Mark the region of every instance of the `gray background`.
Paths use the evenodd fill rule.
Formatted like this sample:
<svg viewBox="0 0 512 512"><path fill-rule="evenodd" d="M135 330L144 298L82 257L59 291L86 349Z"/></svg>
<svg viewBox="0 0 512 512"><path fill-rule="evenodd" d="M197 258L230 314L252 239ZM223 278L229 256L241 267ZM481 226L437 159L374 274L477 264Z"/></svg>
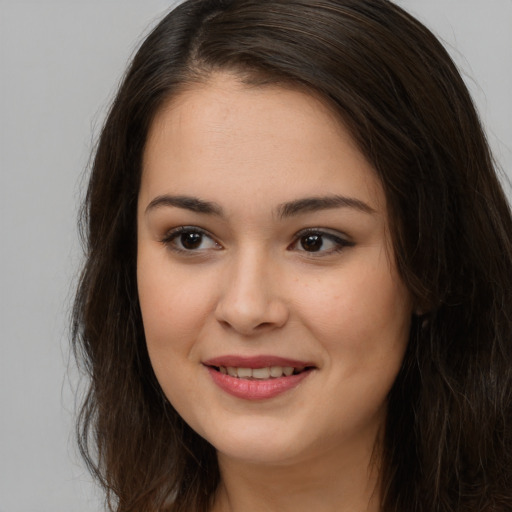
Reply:
<svg viewBox="0 0 512 512"><path fill-rule="evenodd" d="M126 63L142 37L174 2L161 0L33 0L0 0L0 340L0 512L89 512L102 510L100 498L76 452L73 436L74 386L77 374L69 360L67 323L80 254L75 225L78 203L83 192L83 175L96 134ZM442 38L462 70L478 106L496 156L506 175L512 176L512 0L402 0L398 3L420 18Z"/></svg>

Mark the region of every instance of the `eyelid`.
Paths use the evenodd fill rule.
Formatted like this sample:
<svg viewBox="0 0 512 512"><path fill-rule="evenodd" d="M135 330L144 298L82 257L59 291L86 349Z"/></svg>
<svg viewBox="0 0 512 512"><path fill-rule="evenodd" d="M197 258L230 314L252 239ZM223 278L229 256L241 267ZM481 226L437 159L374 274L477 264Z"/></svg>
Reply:
<svg viewBox="0 0 512 512"><path fill-rule="evenodd" d="M300 230L295 234L292 242L287 248L287 250L296 250L306 256L313 258L318 258L341 252L346 248L356 245L348 236L339 231L327 228L310 227ZM208 250L219 250L223 248L213 235L206 230L200 227L191 225L184 225L169 229L159 241L168 249L176 253L186 254L189 256L198 255ZM215 247L209 247L205 249L191 249L181 248L174 242L182 233L196 233L208 238ZM334 247L327 249L321 249L317 251L309 251L297 248L302 238L309 235L318 235L334 244Z"/></svg>
<svg viewBox="0 0 512 512"><path fill-rule="evenodd" d="M294 237L294 241L290 244L289 249L293 249L299 244L302 237L310 235L320 235L324 238L336 244L337 247L327 250L313 251L299 250L298 252L303 253L309 257L317 258L340 252L348 247L352 247L356 244L346 235L339 231L326 228L314 227L312 228L306 228L296 233Z"/></svg>
<svg viewBox="0 0 512 512"><path fill-rule="evenodd" d="M216 240L214 236L204 229L197 226L187 225L183 226L179 226L168 230L160 240L161 243L172 251L180 253L186 253L190 255L204 251L205 250L190 250L182 249L172 244L182 233L195 233L200 234L208 238L216 245L215 250L218 250L222 248L221 244Z"/></svg>
<svg viewBox="0 0 512 512"><path fill-rule="evenodd" d="M300 230L296 233L295 237L303 236L309 234L320 234L333 237L338 238L348 243L352 243L349 236L342 232L338 230L330 228L322 227L309 227Z"/></svg>

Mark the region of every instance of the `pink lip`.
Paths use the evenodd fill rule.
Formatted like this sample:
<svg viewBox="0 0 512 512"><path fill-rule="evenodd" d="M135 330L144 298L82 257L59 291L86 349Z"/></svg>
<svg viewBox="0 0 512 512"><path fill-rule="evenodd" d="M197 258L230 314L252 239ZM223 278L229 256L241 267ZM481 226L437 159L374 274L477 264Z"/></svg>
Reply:
<svg viewBox="0 0 512 512"><path fill-rule="evenodd" d="M297 368L308 367L314 367L315 366L312 362L295 360L276 356L266 355L248 357L246 356L226 355L213 358L203 362L205 366L251 368L251 369L268 367L272 366L291 367Z"/></svg>
<svg viewBox="0 0 512 512"><path fill-rule="evenodd" d="M235 397L247 400L263 400L275 397L295 387L312 373L313 365L303 361L294 360L273 356L263 356L253 357L229 356L222 356L211 359L203 363L206 367L213 381L219 388ZM236 378L222 373L216 369L221 366L225 367L260 368L274 366L302 368L307 367L301 373L275 378L270 378L265 380Z"/></svg>

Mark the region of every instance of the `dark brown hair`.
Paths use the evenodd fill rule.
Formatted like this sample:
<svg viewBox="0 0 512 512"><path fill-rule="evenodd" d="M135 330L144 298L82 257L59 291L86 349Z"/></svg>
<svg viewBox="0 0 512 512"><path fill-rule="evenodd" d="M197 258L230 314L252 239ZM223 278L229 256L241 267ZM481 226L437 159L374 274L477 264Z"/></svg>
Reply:
<svg viewBox="0 0 512 512"><path fill-rule="evenodd" d="M79 418L79 441L85 459L106 490L110 509L119 512L157 512L172 504L173 512L208 511L220 478L214 448L189 428L166 400L153 373L146 350L136 284L136 207L144 146L151 121L163 103L194 82L206 82L213 71L226 70L237 73L245 82L301 87L323 98L338 114L378 174L386 193L397 267L416 304L407 353L390 396L382 466L382 509L395 512L512 511L512 222L510 210L495 173L484 134L465 85L445 49L424 26L387 0L188 0L170 13L149 35L134 58L112 106L98 143L83 212L86 260L74 308L74 348L90 377L90 387Z"/></svg>

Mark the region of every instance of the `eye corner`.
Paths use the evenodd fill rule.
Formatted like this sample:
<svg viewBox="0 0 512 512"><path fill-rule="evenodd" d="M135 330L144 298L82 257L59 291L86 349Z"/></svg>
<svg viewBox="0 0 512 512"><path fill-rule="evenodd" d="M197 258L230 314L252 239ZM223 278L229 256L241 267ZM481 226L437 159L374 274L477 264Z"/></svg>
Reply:
<svg viewBox="0 0 512 512"><path fill-rule="evenodd" d="M296 233L293 242L288 246L288 250L296 250L308 257L317 258L325 257L331 255L337 254L355 245L355 242L346 235L336 230L324 228L307 228Z"/></svg>
<svg viewBox="0 0 512 512"><path fill-rule="evenodd" d="M202 228L195 226L178 226L167 231L159 240L162 245L167 249L179 255L192 256L203 255L208 251L217 251L223 249L222 245L218 242L214 236Z"/></svg>

